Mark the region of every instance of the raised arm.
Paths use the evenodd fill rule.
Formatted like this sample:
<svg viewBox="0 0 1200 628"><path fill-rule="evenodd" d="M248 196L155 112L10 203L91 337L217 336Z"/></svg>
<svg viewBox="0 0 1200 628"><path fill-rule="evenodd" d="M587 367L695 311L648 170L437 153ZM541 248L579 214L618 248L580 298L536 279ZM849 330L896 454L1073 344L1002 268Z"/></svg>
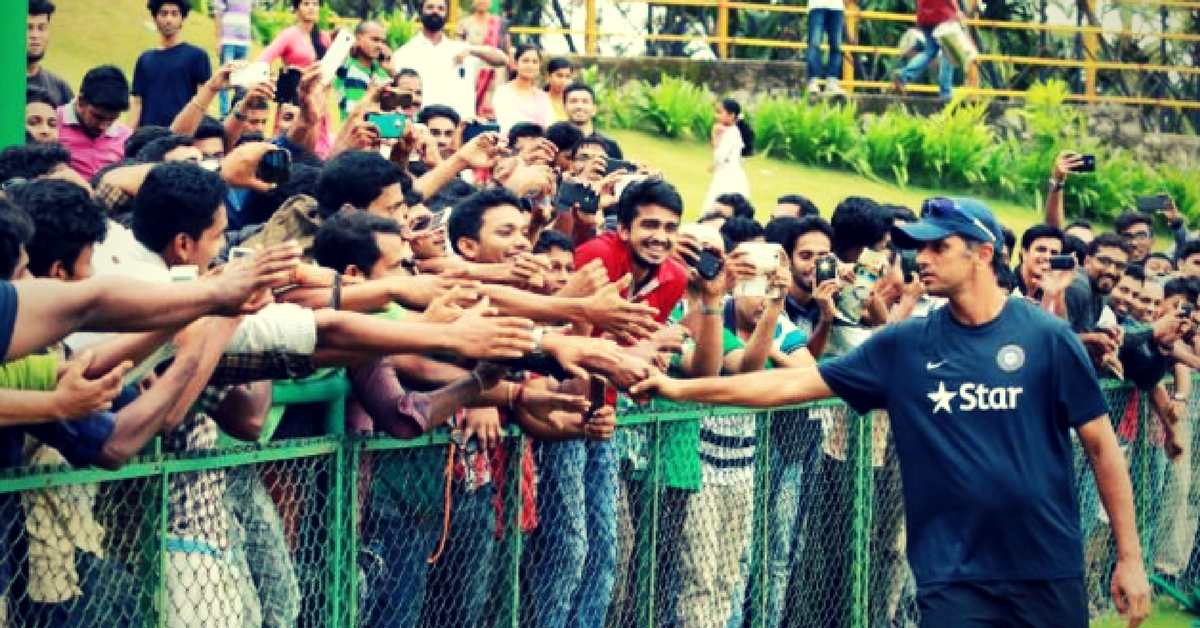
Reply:
<svg viewBox="0 0 1200 628"><path fill-rule="evenodd" d="M814 366L807 369L782 369L730 376L684 380L676 380L659 373L636 385L630 390L633 395L656 395L675 401L763 408L791 405L832 397L833 393Z"/></svg>

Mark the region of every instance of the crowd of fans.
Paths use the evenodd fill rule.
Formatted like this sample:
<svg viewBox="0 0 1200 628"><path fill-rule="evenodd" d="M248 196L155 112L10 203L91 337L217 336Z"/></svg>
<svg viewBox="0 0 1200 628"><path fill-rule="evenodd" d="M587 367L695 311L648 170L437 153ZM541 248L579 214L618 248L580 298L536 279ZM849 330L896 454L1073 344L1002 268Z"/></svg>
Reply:
<svg viewBox="0 0 1200 628"><path fill-rule="evenodd" d="M264 51L261 61L281 60L300 80L231 85L248 52L249 2L217 1L224 65L212 72L206 52L179 39L188 2L150 0L162 45L139 58L132 82L114 65L92 68L75 90L41 64L55 7L46 0L29 0L27 144L0 151L0 324L3 467L64 463L119 468L159 435L166 454L212 450L222 436L255 442L263 433L275 381L346 376L351 385L345 432L404 440L449 431L452 452L381 458L363 484L363 626L482 626L498 518L498 474L508 456L521 460L529 626L604 625L631 618L642 574L630 541L656 528L658 625L740 627L747 595L760 432L751 416L724 416L670 426L658 433L664 468L648 475L646 432L617 428L619 413L645 401L620 393L658 369L686 378L804 367L845 353L882 328L942 305L922 292L921 268L889 238L894 225L917 221L917 211L851 195L823 213L803 195L782 196L765 226L745 196L721 194L687 226L680 192L651 165L626 160L616 142L596 133L594 90L572 81L569 61L552 60L550 84L542 90L542 52L522 45L511 58L483 4L456 41L444 33L447 0L424 0L417 37L393 54L376 23L362 23L344 68L328 81L320 68L331 38L316 27L317 0L294 0L298 22ZM1139 438L1138 399L1150 400L1158 570L1167 579L1200 575L1195 492L1200 486L1189 413L1200 278L1200 248L1169 196L1158 214L1127 212L1107 234L1086 221L1066 222L1061 193L1080 156L1061 155L1051 176L1045 222L1007 240L1002 286L1069 321L1100 371L1136 386L1118 428L1127 443ZM166 545L169 626L296 626L305 604L279 515L291 510L252 467L172 475ZM848 616L849 557L826 537L847 533L847 415L829 408L790 412L771 422L770 448L769 625L839 626ZM107 553L92 494L46 489L0 498L4 524L0 586L21 626L113 625L140 612L128 567ZM875 518L872 626L901 625L912 605L911 577L903 571L901 511ZM1100 569L1111 560L1094 485L1080 472L1088 558ZM896 502L895 462L884 419L875 421L876 491ZM272 438L320 435L321 420L299 412L287 416ZM974 212L976 201L933 197L918 213ZM1155 225L1164 221L1176 236L1168 253L1151 253ZM482 68L496 82L511 59L516 77L491 93L477 83ZM534 444L516 451L501 436L516 424ZM215 100L233 94L223 121L207 116ZM399 134L380 128L381 114L403 122Z"/></svg>

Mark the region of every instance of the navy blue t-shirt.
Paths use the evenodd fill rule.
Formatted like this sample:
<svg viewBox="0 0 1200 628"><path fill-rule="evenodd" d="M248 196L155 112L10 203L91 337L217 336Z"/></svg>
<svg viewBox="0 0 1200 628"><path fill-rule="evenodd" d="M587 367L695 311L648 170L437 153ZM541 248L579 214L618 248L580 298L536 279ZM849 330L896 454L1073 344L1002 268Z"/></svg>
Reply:
<svg viewBox="0 0 1200 628"><path fill-rule="evenodd" d="M142 99L142 109L139 126L155 125L169 127L178 114L196 94L199 86L211 79L211 67L208 55L202 49L188 43L182 43L167 49L154 49L143 52L136 63L131 92Z"/></svg>
<svg viewBox="0 0 1200 628"><path fill-rule="evenodd" d="M18 308L18 295L13 285L7 281L0 281L0 361L4 360L8 353L15 330Z"/></svg>
<svg viewBox="0 0 1200 628"><path fill-rule="evenodd" d="M996 320L974 328L957 323L948 308L883 329L845 357L819 365L819 372L831 389L859 413L886 408L892 425L903 478L909 561L919 586L949 582L1052 579L1082 577L1084 570L1079 504L1075 487L1069 428L1077 428L1109 412L1086 351L1066 324L1023 299L1010 299Z"/></svg>

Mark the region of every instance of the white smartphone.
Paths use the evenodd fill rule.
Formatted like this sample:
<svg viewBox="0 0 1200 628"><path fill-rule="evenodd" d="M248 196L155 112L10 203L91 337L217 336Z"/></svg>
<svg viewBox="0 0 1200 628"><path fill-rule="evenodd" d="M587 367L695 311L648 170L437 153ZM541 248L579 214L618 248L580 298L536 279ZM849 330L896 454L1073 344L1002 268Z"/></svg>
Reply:
<svg viewBox="0 0 1200 628"><path fill-rule="evenodd" d="M322 80L324 84L331 84L335 77L337 72L345 63L354 44L354 37L348 30L342 29L337 34L332 44L328 49L321 62Z"/></svg>
<svg viewBox="0 0 1200 628"><path fill-rule="evenodd" d="M230 84L235 87L249 88L269 81L271 77L270 64L263 62L255 62L233 71L230 75Z"/></svg>

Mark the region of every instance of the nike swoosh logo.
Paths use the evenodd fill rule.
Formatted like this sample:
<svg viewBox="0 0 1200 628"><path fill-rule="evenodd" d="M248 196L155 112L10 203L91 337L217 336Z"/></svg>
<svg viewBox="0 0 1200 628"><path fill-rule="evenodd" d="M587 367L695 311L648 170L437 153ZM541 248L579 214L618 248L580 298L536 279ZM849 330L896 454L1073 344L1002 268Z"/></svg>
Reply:
<svg viewBox="0 0 1200 628"><path fill-rule="evenodd" d="M927 370L933 370L938 368L945 364L944 360L943 362L933 363L927 363L926 368L927 366Z"/></svg>

